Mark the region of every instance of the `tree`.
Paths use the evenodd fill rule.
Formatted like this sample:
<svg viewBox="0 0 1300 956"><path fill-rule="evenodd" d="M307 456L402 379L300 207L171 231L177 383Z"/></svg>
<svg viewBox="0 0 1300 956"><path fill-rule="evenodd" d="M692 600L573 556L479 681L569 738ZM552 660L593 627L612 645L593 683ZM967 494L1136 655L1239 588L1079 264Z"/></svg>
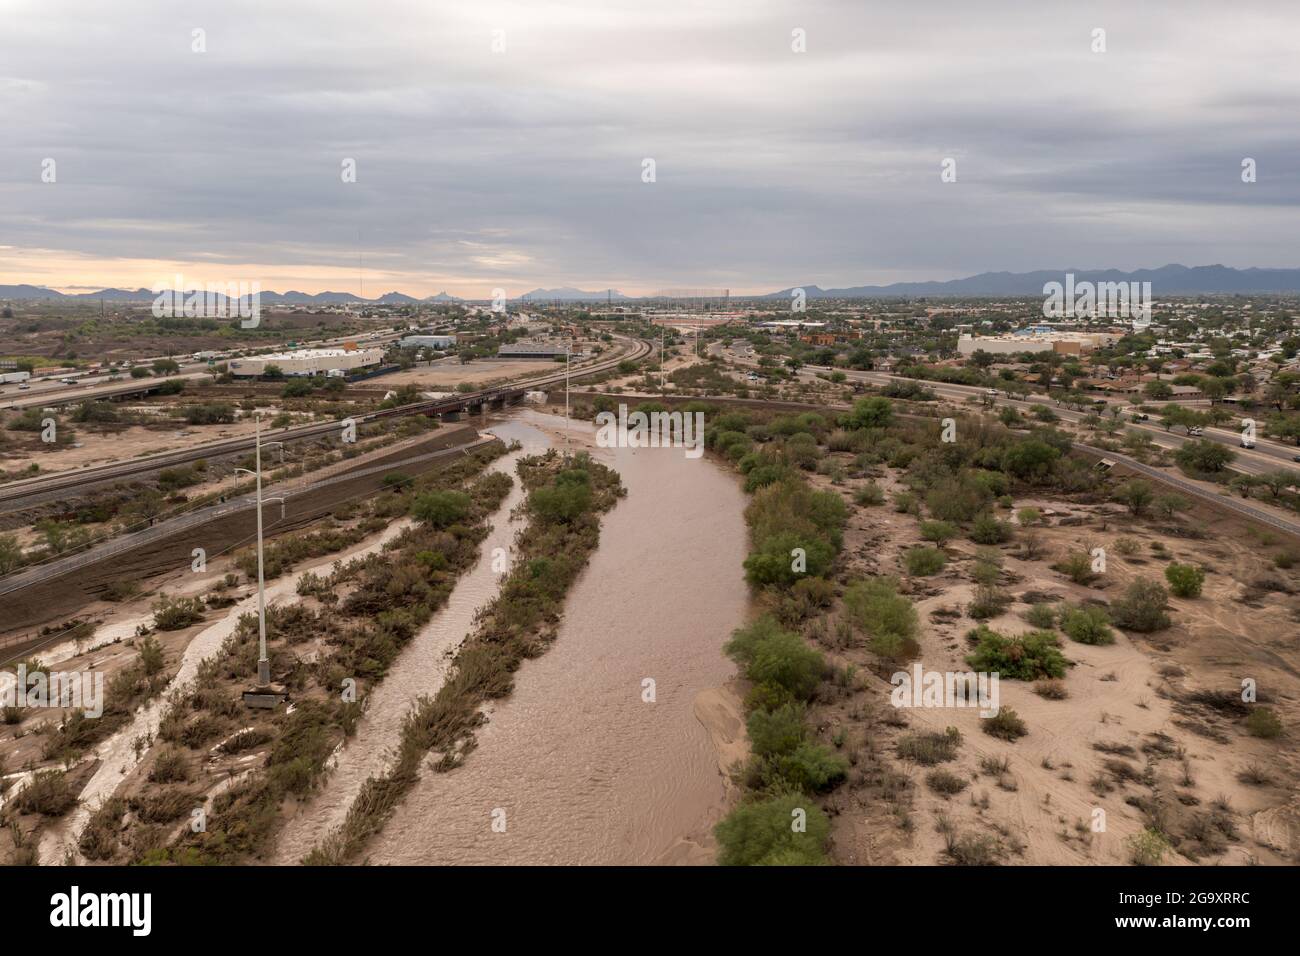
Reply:
<svg viewBox="0 0 1300 956"><path fill-rule="evenodd" d="M471 499L467 493L453 490L435 490L418 495L412 504L411 512L413 517L436 528L444 529L463 519L470 509Z"/></svg>
<svg viewBox="0 0 1300 956"><path fill-rule="evenodd" d="M1154 488L1149 482L1142 479L1129 480L1115 492L1115 500L1127 506L1132 514L1139 517L1145 512L1154 498Z"/></svg>
<svg viewBox="0 0 1300 956"><path fill-rule="evenodd" d="M1174 595L1185 598L1194 598L1200 596L1205 578L1205 573L1202 568L1188 564L1180 564L1175 562L1166 567L1165 576Z"/></svg>
<svg viewBox="0 0 1300 956"><path fill-rule="evenodd" d="M1171 621L1165 610L1168 598L1167 590L1156 581L1148 578L1138 578L1131 583L1123 596L1112 604L1111 613L1113 622L1121 628L1144 633L1161 630L1170 626Z"/></svg>
<svg viewBox="0 0 1300 956"><path fill-rule="evenodd" d="M1144 395L1153 400L1164 400L1173 396L1173 388L1167 383L1161 380L1155 380L1146 383L1143 388Z"/></svg>
<svg viewBox="0 0 1300 956"><path fill-rule="evenodd" d="M1295 473L1285 469L1275 469L1258 476L1260 484L1268 488L1274 498L1278 497L1289 488L1300 483L1300 477Z"/></svg>
<svg viewBox="0 0 1300 956"><path fill-rule="evenodd" d="M1056 448L1037 438L1028 438L1006 449L1002 457L1002 468L1022 480L1038 483L1043 481L1051 474L1053 466L1061 454Z"/></svg>
<svg viewBox="0 0 1300 956"><path fill-rule="evenodd" d="M1218 443L1203 438L1185 443L1175 454L1176 463L1186 472L1193 474L1220 473L1237 457L1232 450Z"/></svg>
<svg viewBox="0 0 1300 956"><path fill-rule="evenodd" d="M889 399L881 397L874 397L857 400L846 422L847 426L853 429L874 428L885 428L891 423L893 415L893 408L892 403Z"/></svg>
<svg viewBox="0 0 1300 956"><path fill-rule="evenodd" d="M820 865L826 863L824 848L830 832L830 821L812 799L798 794L785 794L754 802L742 803L714 828L719 847L717 863L724 866L781 865Z"/></svg>
<svg viewBox="0 0 1300 956"><path fill-rule="evenodd" d="M0 534L0 574L6 574L20 566L23 558L23 550L15 534Z"/></svg>

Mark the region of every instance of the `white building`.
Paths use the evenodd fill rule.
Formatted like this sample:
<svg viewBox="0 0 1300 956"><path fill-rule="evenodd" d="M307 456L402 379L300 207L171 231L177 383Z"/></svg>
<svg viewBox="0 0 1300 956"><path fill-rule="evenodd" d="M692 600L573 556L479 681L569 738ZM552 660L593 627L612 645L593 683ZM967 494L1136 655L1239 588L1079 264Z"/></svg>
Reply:
<svg viewBox="0 0 1300 956"><path fill-rule="evenodd" d="M383 357L383 351L379 349L306 349L290 352L266 354L233 360L228 363L229 372L234 376L251 377L264 375L268 366L275 366L286 376L306 376L326 374L336 370L345 372L380 364Z"/></svg>

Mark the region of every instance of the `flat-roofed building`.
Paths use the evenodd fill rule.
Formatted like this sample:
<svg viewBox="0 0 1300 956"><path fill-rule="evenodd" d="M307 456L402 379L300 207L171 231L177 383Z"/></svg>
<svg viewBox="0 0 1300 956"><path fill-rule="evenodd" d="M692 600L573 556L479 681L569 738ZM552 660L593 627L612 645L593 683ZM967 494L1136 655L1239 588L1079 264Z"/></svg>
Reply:
<svg viewBox="0 0 1300 956"><path fill-rule="evenodd" d="M456 344L457 339L456 335L422 334L414 334L406 336L399 340L398 345L404 348L429 348L437 350L444 350Z"/></svg>
<svg viewBox="0 0 1300 956"><path fill-rule="evenodd" d="M275 366L286 376L298 377L325 374L336 370L344 372L380 364L384 353L379 349L340 349L306 349L289 352L273 353L232 360L227 364L231 375L242 377L254 377L264 375L268 367Z"/></svg>
<svg viewBox="0 0 1300 956"><path fill-rule="evenodd" d="M569 354L569 344L564 342L517 342L503 345L498 350L497 357L503 359L554 359Z"/></svg>

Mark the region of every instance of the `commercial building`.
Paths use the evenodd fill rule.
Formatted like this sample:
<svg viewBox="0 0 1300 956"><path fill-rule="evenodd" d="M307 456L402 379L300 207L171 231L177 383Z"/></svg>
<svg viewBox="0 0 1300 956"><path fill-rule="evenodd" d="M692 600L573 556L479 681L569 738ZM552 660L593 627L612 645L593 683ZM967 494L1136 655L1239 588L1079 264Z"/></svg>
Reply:
<svg viewBox="0 0 1300 956"><path fill-rule="evenodd" d="M428 348L438 350L445 350L456 344L458 338L454 335L415 334L406 336L399 340L398 345L403 348Z"/></svg>
<svg viewBox="0 0 1300 956"><path fill-rule="evenodd" d="M252 377L264 375L268 367L275 366L283 375L295 377L327 374L331 372L347 372L362 368L380 365L384 353L379 349L304 349L290 352L266 354L233 360L227 364L231 375L242 377Z"/></svg>
<svg viewBox="0 0 1300 956"><path fill-rule="evenodd" d="M553 359L563 357L569 352L569 345L565 342L518 342L504 345L498 349L497 357L503 359Z"/></svg>
<svg viewBox="0 0 1300 956"><path fill-rule="evenodd" d="M968 356L980 351L996 355L1045 352L1052 351L1064 354L1079 354L1113 343L1121 338L1121 334L1101 332L1059 332L1046 327L1037 327L1009 335L985 336L959 335L958 354Z"/></svg>

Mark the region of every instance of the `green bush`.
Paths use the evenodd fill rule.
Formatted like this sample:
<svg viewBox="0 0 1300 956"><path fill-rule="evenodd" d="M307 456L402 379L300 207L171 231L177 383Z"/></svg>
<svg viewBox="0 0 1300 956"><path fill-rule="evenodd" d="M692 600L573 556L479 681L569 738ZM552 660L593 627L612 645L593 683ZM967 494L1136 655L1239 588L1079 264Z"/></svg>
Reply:
<svg viewBox="0 0 1300 956"><path fill-rule="evenodd" d="M982 625L968 633L968 639L976 643L976 650L967 657L967 661L976 671L995 672L1005 679L1032 680L1063 677L1068 663L1058 648L1059 638L1049 631L1032 631L1020 636L1007 637Z"/></svg>
<svg viewBox="0 0 1300 956"><path fill-rule="evenodd" d="M1138 578L1131 583L1123 596L1111 604L1111 616L1113 623L1124 629L1145 633L1153 632L1169 627L1172 622L1165 611L1168 595L1164 587L1156 581L1145 578Z"/></svg>
<svg viewBox="0 0 1300 956"><path fill-rule="evenodd" d="M434 490L417 495L411 505L411 513L414 518L437 529L445 529L463 520L468 514L472 503L469 494L461 491L449 490Z"/></svg>
<svg viewBox="0 0 1300 956"><path fill-rule="evenodd" d="M1093 606L1079 606L1065 609L1061 616L1061 628L1069 638L1075 642L1092 645L1108 645L1114 643L1114 635L1109 626L1109 616L1104 609Z"/></svg>
<svg viewBox="0 0 1300 956"><path fill-rule="evenodd" d="M746 677L757 684L768 683L781 687L797 700L808 700L825 673L826 665L821 654L806 645L801 637L783 629L771 616L765 615L749 625L736 630L724 651L743 668Z"/></svg>
<svg viewBox="0 0 1300 956"><path fill-rule="evenodd" d="M1012 538L1012 528L1009 522L999 521L990 513L985 512L977 517L972 524L970 534L970 539L978 544L993 545L1004 543Z"/></svg>
<svg viewBox="0 0 1300 956"><path fill-rule="evenodd" d="M1028 734L1027 728L1024 722L1012 708L1001 707L996 715L981 719L981 726L984 732L997 738L1012 742Z"/></svg>
<svg viewBox="0 0 1300 956"><path fill-rule="evenodd" d="M916 650L916 636L919 630L919 619L911 600L897 592L897 582L889 578L870 578L852 583L845 591L843 601L845 613L851 623L870 640L872 648L879 655L892 659L913 655Z"/></svg>
<svg viewBox="0 0 1300 956"><path fill-rule="evenodd" d="M153 606L155 628L166 631L182 629L203 620L204 610L203 602L197 598L172 598L162 594Z"/></svg>
<svg viewBox="0 0 1300 956"><path fill-rule="evenodd" d="M1206 575L1204 570L1198 566L1187 564L1180 564L1175 562L1167 566L1165 570L1165 576L1174 595L1184 598L1195 598L1200 596Z"/></svg>
<svg viewBox="0 0 1300 956"><path fill-rule="evenodd" d="M1054 605L1046 603L1038 603L1030 606L1024 615L1026 621L1036 629L1048 630L1056 626L1057 616L1057 610Z"/></svg>
<svg viewBox="0 0 1300 956"><path fill-rule="evenodd" d="M920 547L913 547L904 554L904 563L909 574L913 576L929 576L937 573L945 567L947 559L943 551L936 548Z"/></svg>
<svg viewBox="0 0 1300 956"><path fill-rule="evenodd" d="M825 846L830 830L829 819L808 797L797 794L785 794L757 801L742 803L714 828L719 847L717 863L724 866L777 865L822 865L826 863Z"/></svg>
<svg viewBox="0 0 1300 956"><path fill-rule="evenodd" d="M920 523L919 531L923 540L934 542L941 546L956 537L958 533L957 527L950 522L937 520L928 520Z"/></svg>
<svg viewBox="0 0 1300 956"><path fill-rule="evenodd" d="M855 503L861 506L878 506L884 504L884 491L875 481L868 483L857 489L854 495Z"/></svg>
<svg viewBox="0 0 1300 956"><path fill-rule="evenodd" d="M1256 706L1249 715L1246 722L1248 731L1252 736L1268 739L1276 738L1282 734L1283 730L1282 722L1276 712L1269 708Z"/></svg>

